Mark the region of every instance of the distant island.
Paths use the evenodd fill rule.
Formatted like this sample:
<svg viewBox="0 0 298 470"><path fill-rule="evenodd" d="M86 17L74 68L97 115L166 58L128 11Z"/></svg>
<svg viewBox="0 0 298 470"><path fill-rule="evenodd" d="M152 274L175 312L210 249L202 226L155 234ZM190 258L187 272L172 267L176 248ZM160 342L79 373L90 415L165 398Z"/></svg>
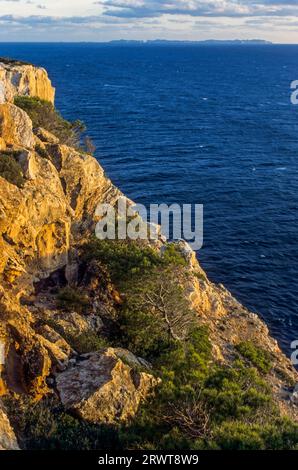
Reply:
<svg viewBox="0 0 298 470"><path fill-rule="evenodd" d="M231 40L218 40L212 39L199 41L175 40L165 40L161 39L151 40L126 40L123 39L119 40L113 40L106 44L119 45L180 45L272 45L272 42L260 39L243 40L239 39Z"/></svg>

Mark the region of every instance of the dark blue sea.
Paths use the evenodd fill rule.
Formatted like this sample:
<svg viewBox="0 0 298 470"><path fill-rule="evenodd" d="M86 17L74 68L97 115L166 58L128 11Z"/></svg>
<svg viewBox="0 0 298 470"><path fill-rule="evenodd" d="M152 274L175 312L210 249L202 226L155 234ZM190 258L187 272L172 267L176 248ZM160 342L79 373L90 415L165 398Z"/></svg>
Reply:
<svg viewBox="0 0 298 470"><path fill-rule="evenodd" d="M298 78L298 46L127 46L84 44L71 45L61 44L0 44L0 55L26 60L45 67L57 89L57 106L67 118L84 120L97 149L96 155L110 177L130 198L140 203L204 203L204 245L198 254L199 260L211 279L224 284L250 309L259 313L266 321L272 333L289 354L291 341L298 339L298 305L297 292L298 256L297 226L298 210L298 107L290 103L290 83Z"/></svg>

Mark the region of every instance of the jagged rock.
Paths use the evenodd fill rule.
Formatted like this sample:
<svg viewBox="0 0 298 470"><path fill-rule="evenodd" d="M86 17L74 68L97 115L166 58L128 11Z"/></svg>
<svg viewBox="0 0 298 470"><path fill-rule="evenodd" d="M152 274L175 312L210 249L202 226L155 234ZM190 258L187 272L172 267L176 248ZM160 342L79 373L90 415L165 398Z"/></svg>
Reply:
<svg viewBox="0 0 298 470"><path fill-rule="evenodd" d="M60 334L55 331L54 329L47 325L43 325L38 328L38 334L37 336L41 343L47 350L51 359L52 365L57 366L61 370L66 368L69 359L74 352L71 347Z"/></svg>
<svg viewBox="0 0 298 470"><path fill-rule="evenodd" d="M5 60L0 58L0 103L9 102L13 102L14 97L18 95L37 97L54 103L55 91L51 84L46 71L42 68L27 64L22 64L15 61Z"/></svg>
<svg viewBox="0 0 298 470"><path fill-rule="evenodd" d="M16 156L16 159L20 165L22 169L24 177L27 179L32 180L36 178L38 174L39 168L39 166L34 152L25 150L20 153L20 154Z"/></svg>
<svg viewBox="0 0 298 470"><path fill-rule="evenodd" d="M147 372L140 372L137 368L144 367L144 363L127 351L120 349L109 348L98 352L85 355L80 358L75 365L56 377L56 383L62 402L66 408L71 410L85 420L95 423L118 423L127 421L135 415L141 402L154 390L159 381Z"/></svg>
<svg viewBox="0 0 298 470"><path fill-rule="evenodd" d="M34 139L31 120L27 114L21 109L14 105L9 103L0 104L0 150L4 150L7 148L12 148L16 149L23 148L32 148L34 145Z"/></svg>
<svg viewBox="0 0 298 470"><path fill-rule="evenodd" d="M70 336L77 337L84 333L90 331L91 326L89 317L85 317L81 315L76 312L70 312L50 311L46 311L42 314L47 318L53 321L61 333L66 336Z"/></svg>
<svg viewBox="0 0 298 470"><path fill-rule="evenodd" d="M57 144L59 143L59 139L51 133L48 131L42 128L38 128L34 130L34 132L36 136L40 141L44 143Z"/></svg>
<svg viewBox="0 0 298 470"><path fill-rule="evenodd" d="M0 451L3 450L19 450L19 448L15 434L12 428L8 418L1 404L0 405Z"/></svg>
<svg viewBox="0 0 298 470"><path fill-rule="evenodd" d="M105 201L113 204L121 194L119 190L113 186L110 180L105 177L103 169L98 163L95 158L87 154L80 153L74 149L63 145L46 146L52 161L59 172L69 206L73 209L76 219L79 220L94 218L96 208L99 202Z"/></svg>
<svg viewBox="0 0 298 470"><path fill-rule="evenodd" d="M0 247L1 251L0 274L5 271L6 266L13 261L14 265L27 266L33 274L34 270L42 277L66 264L70 240L70 214L58 174L51 162L40 157L36 154L25 154L23 164L28 166L28 171L33 173L34 179L27 183L22 190L0 177L0 215Z"/></svg>

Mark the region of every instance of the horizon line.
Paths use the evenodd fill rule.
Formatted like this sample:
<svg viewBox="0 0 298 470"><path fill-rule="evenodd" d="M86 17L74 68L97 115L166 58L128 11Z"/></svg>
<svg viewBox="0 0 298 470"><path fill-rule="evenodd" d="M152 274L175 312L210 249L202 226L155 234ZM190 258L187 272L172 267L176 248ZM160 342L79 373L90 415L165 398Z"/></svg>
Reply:
<svg viewBox="0 0 298 470"><path fill-rule="evenodd" d="M97 40L91 40L73 41L69 40L63 41L56 40L40 41L36 40L10 41L1 41L0 39L0 44L103 44L124 43L122 44L129 43L147 44L154 43L160 44L165 43L179 43L187 45L200 44L208 43L212 46L212 43L233 43L241 45L246 45L246 43L253 45L266 45L270 46L275 45L286 45L291 46L298 45L298 42L294 43L274 42L269 40L263 39L211 39L194 40L172 39L150 39L146 40L140 39L122 39L118 39L104 40L103 41Z"/></svg>

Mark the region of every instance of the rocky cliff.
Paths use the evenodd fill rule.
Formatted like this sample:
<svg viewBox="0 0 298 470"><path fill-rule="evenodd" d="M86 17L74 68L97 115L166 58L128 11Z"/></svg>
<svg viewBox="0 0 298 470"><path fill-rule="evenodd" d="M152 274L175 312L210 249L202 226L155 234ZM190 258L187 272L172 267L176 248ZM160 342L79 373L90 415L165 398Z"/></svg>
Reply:
<svg viewBox="0 0 298 470"><path fill-rule="evenodd" d="M36 67L30 64L25 64L21 62L8 59L1 59L0 70L0 103L12 102L15 96L20 95L37 97L54 103L55 91L51 84L46 71L42 68Z"/></svg>
<svg viewBox="0 0 298 470"><path fill-rule="evenodd" d="M105 175L101 166L90 154L62 144L57 136L41 128L33 128L31 120L26 112L13 104L14 95L37 97L54 103L54 91L45 71L32 66L0 60L0 158L13 158L21 172L22 184L16 184L0 174L0 339L5 349L5 359L0 380L0 391L4 401L7 396L31 396L36 402L48 394L57 394L64 406L88 421L94 422L117 423L135 415L139 406L159 383L159 379L153 376L148 363L127 350L105 347L83 354L67 338L102 329L105 316L113 316L122 300L120 291L106 275L104 269L92 262L86 267L81 258L81 247L93 236L96 219L95 211L99 202L115 203L122 194ZM222 286L211 283L199 265L195 255L183 242L176 245L186 261L188 273L186 294L200 324L208 326L212 349L213 360L221 364L229 364L235 355L235 348L239 343L252 341L270 353L272 365L266 377L282 414L297 418L297 410L291 398L297 374L260 318L246 309ZM67 311L58 308L53 292L68 285L75 287L81 285L88 294L88 300ZM0 447L17 448L16 442L6 416L1 408L0 423ZM153 249L158 250L164 245L161 240Z"/></svg>

